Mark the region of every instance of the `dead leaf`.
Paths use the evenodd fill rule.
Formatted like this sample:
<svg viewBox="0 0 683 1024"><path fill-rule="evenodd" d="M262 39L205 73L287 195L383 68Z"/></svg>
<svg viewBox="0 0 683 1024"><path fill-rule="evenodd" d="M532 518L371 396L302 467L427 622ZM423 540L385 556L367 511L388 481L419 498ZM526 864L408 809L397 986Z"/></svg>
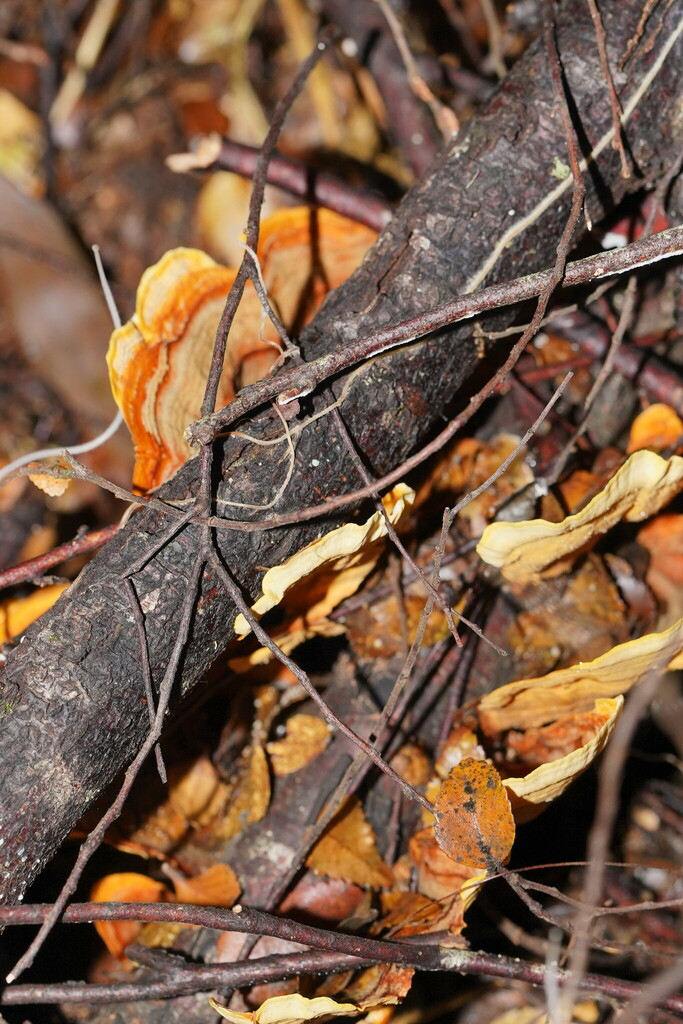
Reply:
<svg viewBox="0 0 683 1024"><path fill-rule="evenodd" d="M619 696L614 698L601 698L595 701L594 709L590 716L593 721L593 735L580 746L563 756L543 764L521 778L508 778L503 781L508 794L515 819L518 823L530 820L548 804L559 797L592 763L608 742L624 704L624 698ZM584 715L576 716L585 722Z"/></svg>
<svg viewBox="0 0 683 1024"><path fill-rule="evenodd" d="M418 505L426 498L445 491L458 495L474 489L482 484L518 446L520 439L518 435L502 433L495 436L490 442L475 438L466 438L459 440L448 454L445 464L441 463L432 477L423 485L418 496ZM460 519L467 521L470 535L479 536L490 521L495 510L512 494L533 481L533 472L525 460L526 451L522 450L502 475L480 495L464 507L459 514Z"/></svg>
<svg viewBox="0 0 683 1024"><path fill-rule="evenodd" d="M3 230L14 238L15 248L0 247L0 276L7 318L22 350L41 378L53 388L67 409L72 410L94 436L110 422L115 412L103 359L106 340L111 330L111 321L101 289L73 235L50 203L30 198L16 189L0 174L0 203L3 213ZM124 480L129 470L129 444L123 437L115 436L107 443L108 475L114 474ZM16 245L50 251L55 258L48 261L17 258Z"/></svg>
<svg viewBox="0 0 683 1024"><path fill-rule="evenodd" d="M662 606L663 613L658 624L662 627L669 625L683 615L683 514L665 514L656 517L638 532L637 541L650 553L650 559L645 580Z"/></svg>
<svg viewBox="0 0 683 1024"><path fill-rule="evenodd" d="M293 912L303 914L307 917L333 923L337 923L353 916L368 894L355 884L336 879L316 877L312 871L306 871L295 885L291 888L279 907L280 912L291 917Z"/></svg>
<svg viewBox="0 0 683 1024"><path fill-rule="evenodd" d="M413 642L425 605L424 590L421 583L419 587L409 584L402 596L401 607L395 593L370 601L343 617L350 644L359 658L373 661L379 658L389 658L403 650L403 639L397 625L405 615L408 641ZM442 610L436 606L429 617L422 641L422 647L430 647L449 636L451 632Z"/></svg>
<svg viewBox="0 0 683 1024"><path fill-rule="evenodd" d="M567 510L574 513L599 491L606 482L604 478L598 474L584 469L577 469L570 476L559 484L559 488L562 498ZM563 518L560 514L558 521Z"/></svg>
<svg viewBox="0 0 683 1024"><path fill-rule="evenodd" d="M554 721L565 715L590 710L599 697L614 697L629 690L635 684L653 672L661 672L667 667L674 667L678 656L683 652L683 618L667 630L642 637L616 646L591 662L577 664L539 677L515 681L486 694L479 703L479 722L484 733L490 736L515 728L522 730Z"/></svg>
<svg viewBox="0 0 683 1024"><path fill-rule="evenodd" d="M508 630L505 646L514 656L518 675L539 676L560 666L573 663L579 658L587 660L597 657L616 644L626 640L630 637L628 615L619 590L601 558L591 553L586 556L568 577L557 580L545 580L536 586L530 608L521 610Z"/></svg>
<svg viewBox="0 0 683 1024"><path fill-rule="evenodd" d="M162 883L157 882L145 875L133 872L126 872L107 875L93 886L89 898L93 902L167 902L171 896L169 889ZM143 927L141 923L133 921L96 921L95 927L102 940L113 955L120 959L124 959L124 949L137 939Z"/></svg>
<svg viewBox="0 0 683 1024"><path fill-rule="evenodd" d="M465 724L456 723L449 734L446 740L441 746L435 768L437 775L441 780L445 779L453 768L468 758L485 759L485 753L479 742L478 737L471 727Z"/></svg>
<svg viewBox="0 0 683 1024"><path fill-rule="evenodd" d="M261 744L253 742L251 747L245 754L238 770L238 776L230 795L228 805L222 820L216 823L212 831L214 835L226 840L240 833L249 825L260 821L266 813L270 804L271 790L270 778L266 754Z"/></svg>
<svg viewBox="0 0 683 1024"><path fill-rule="evenodd" d="M42 195L44 190L44 183L42 179L41 160L44 144L40 117L23 104L15 95L5 88L0 88L0 173L17 187L30 196L38 197Z"/></svg>
<svg viewBox="0 0 683 1024"><path fill-rule="evenodd" d="M244 1013L233 1011L222 1005L211 997L209 1001L211 1006L223 1017L234 1024L302 1024L322 1018L347 1015L354 1016L361 1012L353 1003L339 1003L327 997L318 997L310 999L295 993L289 995L277 996L266 1000L256 1011Z"/></svg>
<svg viewBox="0 0 683 1024"><path fill-rule="evenodd" d="M308 856L305 864L318 874L354 883L365 888L379 888L391 885L393 881L393 874L389 866L384 862L377 849L374 831L366 819L362 807L356 799L350 799Z"/></svg>
<svg viewBox="0 0 683 1024"><path fill-rule="evenodd" d="M286 735L282 740L271 742L265 746L270 757L274 775L281 777L299 771L318 756L328 745L330 738L330 729L326 722L316 716L304 714L296 714L287 720L285 727Z"/></svg>
<svg viewBox="0 0 683 1024"><path fill-rule="evenodd" d="M345 1000L349 1000L361 1010L398 1004L409 992L414 974L414 969L394 964L378 964L359 971L350 983L344 986L342 993Z"/></svg>
<svg viewBox="0 0 683 1024"><path fill-rule="evenodd" d="M169 792L168 797L171 807L189 823L199 826L206 826L220 813L224 810L229 793L229 787L221 779L216 768L207 756L203 755L190 763L175 763L169 769Z"/></svg>
<svg viewBox="0 0 683 1024"><path fill-rule="evenodd" d="M631 426L627 448L628 454L641 449L652 449L660 451L680 443L683 438L683 422L671 407L663 403L655 403L636 416Z"/></svg>
<svg viewBox="0 0 683 1024"><path fill-rule="evenodd" d="M166 865L165 869L173 884L177 902L195 905L225 907L231 907L240 896L241 886L232 868L225 863L217 863L194 877L186 878Z"/></svg>
<svg viewBox="0 0 683 1024"><path fill-rule="evenodd" d="M476 550L484 561L499 568L506 579L522 583L539 581L542 572L563 569L562 560L590 547L601 535L622 519L636 523L651 516L670 501L683 488L683 458L675 455L667 461L651 451L638 451L631 455L602 491L579 512L556 524L541 519L515 523L497 522L486 527Z"/></svg>
<svg viewBox="0 0 683 1024"><path fill-rule="evenodd" d="M42 472L28 473L28 478L35 486L46 494L51 497L58 497L64 494L71 484L72 481L68 478L53 477Z"/></svg>
<svg viewBox="0 0 683 1024"><path fill-rule="evenodd" d="M506 762L512 762L515 767L523 765L530 771L535 768L558 760L579 749L591 740L614 710L614 702L622 698L601 698L593 709L561 717L556 721L544 726L530 728L522 732L514 730L507 733L503 741Z"/></svg>
<svg viewBox="0 0 683 1024"><path fill-rule="evenodd" d="M413 924L418 923L423 932L444 929L444 918L448 918L448 929L458 934L462 927L462 915L479 890L472 882L485 877L477 867L457 861L441 849L436 840L434 827L430 825L414 834L409 841L410 856L418 871L417 887L419 894L429 899L429 903L417 917L412 919ZM458 897L459 906L449 905L447 916L444 901L453 897ZM462 887L466 887L467 897L461 896Z"/></svg>
<svg viewBox="0 0 683 1024"><path fill-rule="evenodd" d="M435 803L435 835L440 848L455 861L477 868L493 870L508 860L515 836L515 826L508 796L499 774L495 768L485 761L468 758L452 769L439 791Z"/></svg>
<svg viewBox="0 0 683 1024"><path fill-rule="evenodd" d="M68 583L61 583L37 589L27 597L10 599L0 602L0 644L6 643L10 640L21 635L31 624L52 607L69 585Z"/></svg>
<svg viewBox="0 0 683 1024"><path fill-rule="evenodd" d="M314 635L334 635L344 631L341 624L329 622L326 617L341 601L357 591L363 581L376 564L382 552L386 529L385 517L377 510L364 524L348 523L331 531L293 555L282 564L267 570L261 582L262 595L251 608L258 618L282 602L288 612L286 625L279 628L273 637L287 654L302 641ZM414 492L404 484L397 484L382 500L391 523L396 524L414 499ZM242 614L235 618L234 629L237 636L246 637L252 630ZM249 657L250 664L264 663L272 658L271 652L262 648Z"/></svg>

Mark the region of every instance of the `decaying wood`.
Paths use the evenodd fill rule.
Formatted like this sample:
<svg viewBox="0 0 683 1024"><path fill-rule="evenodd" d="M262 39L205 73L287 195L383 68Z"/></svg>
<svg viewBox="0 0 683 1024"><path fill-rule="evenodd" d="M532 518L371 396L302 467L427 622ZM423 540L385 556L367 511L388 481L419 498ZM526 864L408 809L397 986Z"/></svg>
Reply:
<svg viewBox="0 0 683 1024"><path fill-rule="evenodd" d="M331 296L300 342L306 360L344 345L372 329L416 314L478 284L511 279L551 265L571 201L571 183L565 175L566 144L541 44L532 46L492 99L450 145L427 176L413 188L359 271ZM171 521L156 510L140 510L81 575L52 611L32 627L8 660L2 683L3 728L0 734L0 895L8 901L18 900L88 805L138 749L148 725L137 636L128 599L121 581L169 531ZM683 143L683 1L658 4L623 71L614 73L625 116L625 131L636 171L627 181L621 177L619 157L611 145L611 112L587 6L569 2L558 22L558 43L578 121L584 155L595 149L586 172L589 216L596 222L630 190L659 181ZM460 325L418 344L378 358L351 377L343 406L343 417L372 471L380 475L398 464L428 437L445 413L464 402L467 382L479 362L469 325ZM175 637L178 614L196 549L197 527L190 525L169 539L132 577L144 611L154 681L161 679ZM360 485L357 471L329 417L322 417L298 436L294 472L286 492L271 512L294 511ZM260 513L223 503L268 504L287 471L286 446L254 447L242 438L228 438L219 444L218 514L252 522ZM340 520L331 519L261 532L217 531L217 545L251 601L257 596L263 566L275 565ZM178 684L178 695L196 687L230 641L234 610L224 591L206 574ZM614 69L628 46L643 10L640 0L614 0L601 5ZM161 492L162 497L186 500L197 492L197 462L190 462ZM240 424L240 430L271 437L281 432L281 420L266 412ZM304 415L330 400L313 397ZM496 326L509 322L510 312L496 316Z"/></svg>

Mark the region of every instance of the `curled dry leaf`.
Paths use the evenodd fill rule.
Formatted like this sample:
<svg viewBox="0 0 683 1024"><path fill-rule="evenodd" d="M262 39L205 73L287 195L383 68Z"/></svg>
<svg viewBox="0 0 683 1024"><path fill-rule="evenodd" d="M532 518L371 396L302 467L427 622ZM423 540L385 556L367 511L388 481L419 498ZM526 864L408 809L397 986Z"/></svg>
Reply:
<svg viewBox="0 0 683 1024"><path fill-rule="evenodd" d="M555 721L564 715L589 711L598 698L618 696L652 673L660 673L668 667L678 667L678 661L683 650L683 618L669 629L618 645L594 660L554 671L545 676L514 681L482 697L478 710L481 729L490 736L515 728L522 730Z"/></svg>
<svg viewBox="0 0 683 1024"><path fill-rule="evenodd" d="M61 583L37 589L31 594L26 597L7 600L0 603L0 644L6 643L10 640L21 635L28 627L32 623L52 607L69 585L68 583Z"/></svg>
<svg viewBox="0 0 683 1024"><path fill-rule="evenodd" d="M71 484L71 480L67 478L53 477L42 472L28 473L29 480L40 490L51 497L58 497L64 494Z"/></svg>
<svg viewBox="0 0 683 1024"><path fill-rule="evenodd" d="M595 723L593 736L579 747L564 756L544 764L520 778L506 778L504 782L515 819L519 823L529 820L537 815L546 805L559 797L572 782L588 768L605 746L610 737L624 704L624 698L620 696L613 698L601 698L596 700L592 714Z"/></svg>
<svg viewBox="0 0 683 1024"><path fill-rule="evenodd" d="M388 1007L398 1004L409 992L414 974L414 969L394 964L377 964L360 971L349 984L345 985L342 993L345 999L351 1001L360 1010L368 1010L381 1007ZM382 1015L380 1019L389 1021L391 1017ZM377 1018L373 1015L373 1021Z"/></svg>
<svg viewBox="0 0 683 1024"><path fill-rule="evenodd" d="M622 519L638 522L652 515L669 502L683 487L683 458L676 456L666 460L651 451L638 451L631 455L602 491L579 512L555 524L541 519L516 523L500 522L491 524L485 529L476 551L484 561L499 568L507 580L522 583L537 582L543 572L561 571L564 567L563 560L588 548L604 533Z"/></svg>
<svg viewBox="0 0 683 1024"><path fill-rule="evenodd" d="M229 839L243 831L248 825L256 823L262 819L269 807L271 795L271 784L266 754L261 743L253 742L250 748L245 751L234 786L230 795L227 809L222 820L216 822L212 829L213 834L225 840Z"/></svg>
<svg viewBox="0 0 683 1024"><path fill-rule="evenodd" d="M133 872L109 874L95 884L90 893L90 899L94 902L167 902L171 897L170 891L163 883L157 882L145 875ZM134 921L97 921L94 926L110 953L123 960L125 947L137 939L142 929L142 924Z"/></svg>
<svg viewBox="0 0 683 1024"><path fill-rule="evenodd" d="M675 445L680 444L683 439L683 422L674 410L669 406L663 403L655 403L639 414L634 420L631 426L627 448L627 453L631 454L637 450L648 448L660 451Z"/></svg>
<svg viewBox="0 0 683 1024"><path fill-rule="evenodd" d="M256 1011L244 1013L233 1011L219 1003L212 997L209 1001L211 1006L223 1017L234 1024L304 1024L309 1021L338 1016L356 1016L361 1010L352 1003L339 1003L329 997L320 997L309 999L296 993L288 995L278 996L266 1000Z"/></svg>
<svg viewBox="0 0 683 1024"><path fill-rule="evenodd" d="M142 493L163 483L193 454L183 437L184 428L199 415L216 332L226 298L237 272L218 264L201 251L183 248L170 251L144 273L137 291L135 316L112 334L107 359L112 390L133 438L135 451L134 488ZM313 211L303 207L278 211L262 223L257 254L268 296L286 326L297 331L313 314L329 289L340 283L357 267L377 233L329 211ZM231 400L239 388L267 374L281 353L276 329L265 317L253 286L248 284L231 328L217 401L222 406Z"/></svg>
<svg viewBox="0 0 683 1024"><path fill-rule="evenodd" d="M309 854L305 864L319 875L345 880L365 888L379 888L391 885L393 881L392 869L384 862L377 849L375 833L366 819L361 806L356 799L349 799L331 825Z"/></svg>
<svg viewBox="0 0 683 1024"><path fill-rule="evenodd" d="M508 795L498 772L492 765L485 761L468 758L453 768L439 790L435 803L435 835L440 848L454 860L472 867L493 871L508 860L515 836L515 825Z"/></svg>
<svg viewBox="0 0 683 1024"><path fill-rule="evenodd" d="M663 614L658 624L663 627L669 625L683 614L683 514L665 514L656 517L642 528L637 535L638 543L648 550L650 558L645 581L652 590L661 606Z"/></svg>
<svg viewBox="0 0 683 1024"><path fill-rule="evenodd" d="M225 907L231 907L240 895L241 887L232 869L227 864L217 864L198 875L188 878L166 865L166 871L171 879L175 892L175 896L166 885L140 873L128 872L107 875L95 884L90 893L90 899L95 902L176 902L197 905ZM110 953L123 961L125 948L132 942L139 940L150 946L165 946L171 944L183 926L159 922L155 922L148 925L133 921L102 921L94 923L97 931Z"/></svg>
<svg viewBox="0 0 683 1024"><path fill-rule="evenodd" d="M166 866L166 870L173 883L177 902L195 905L225 907L232 907L241 893L241 886L233 870L229 865L222 863L217 863L199 874L190 878L185 877Z"/></svg>
<svg viewBox="0 0 683 1024"><path fill-rule="evenodd" d="M188 823L199 826L206 826L220 813L224 811L229 792L227 785L222 781L215 766L206 755L202 755L191 762L179 762L169 767L169 781L168 800L171 807Z"/></svg>
<svg viewBox="0 0 683 1024"><path fill-rule="evenodd" d="M417 883L418 893L432 901L437 901L430 911L429 907L423 908L416 920L423 926L423 931L439 930L435 927L424 927L424 922L439 920L439 928L444 928L443 919L447 906L439 906L440 901L458 897L458 905L450 904L448 912L448 930L459 932L463 924L462 915L478 891L475 882L485 877L477 867L457 861L438 846L433 825L416 832L409 840L410 857L418 871Z"/></svg>
<svg viewBox="0 0 683 1024"><path fill-rule="evenodd" d="M327 614L344 599L357 591L363 581L374 567L382 552L386 529L385 517L378 510L363 524L349 523L331 531L293 555L282 564L268 570L261 581L262 595L251 608L258 618L282 602L288 611L286 626L280 626L274 638L287 654L304 640L316 634L331 635L342 632L344 627L326 619ZM396 524L414 499L414 492L404 484L397 484L382 500L391 524ZM251 633L251 628L242 614L235 618L234 628L236 635L243 637ZM248 658L252 665L271 660L272 654L263 648Z"/></svg>
<svg viewBox="0 0 683 1024"><path fill-rule="evenodd" d="M330 729L326 722L316 716L305 714L297 714L286 720L286 736L281 740L268 743L265 747L269 755L274 774L279 777L288 775L300 770L317 757L328 745L330 738Z"/></svg>

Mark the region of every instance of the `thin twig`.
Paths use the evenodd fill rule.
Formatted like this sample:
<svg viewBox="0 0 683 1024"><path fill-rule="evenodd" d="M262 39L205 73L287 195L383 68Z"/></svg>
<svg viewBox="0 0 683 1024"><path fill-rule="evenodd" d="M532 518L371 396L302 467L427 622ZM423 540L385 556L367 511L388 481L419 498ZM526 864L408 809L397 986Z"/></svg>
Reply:
<svg viewBox="0 0 683 1024"><path fill-rule="evenodd" d="M234 422L272 399L278 399L282 406L309 394L327 379L347 371L358 363L420 339L437 330L493 309L521 302L553 290L561 280L563 287L571 287L629 271L683 254L683 227L676 227L637 241L620 249L610 250L567 264L563 275L557 276L557 266L528 276L482 289L478 292L464 295L409 319L381 328L369 335L308 363L247 387L224 409L200 419L189 426L185 434L191 444L209 443L215 436Z"/></svg>
<svg viewBox="0 0 683 1024"><path fill-rule="evenodd" d="M345 735L388 776L401 788L408 798L418 801L427 810L431 812L433 807L432 803L398 774L386 763L377 750L363 739L332 711L311 682L306 672L284 653L263 628L244 598L239 587L214 550L210 562L219 575L235 604L251 628L258 641L269 650L285 666L292 672L304 690L316 704L324 715L326 721Z"/></svg>
<svg viewBox="0 0 683 1024"><path fill-rule="evenodd" d="M353 957L357 966L362 966L364 961L402 964L420 970L448 971L517 980L540 986L545 982L546 970L544 965L477 951L451 948L406 940L382 940L321 929L238 905L231 910L179 904L109 903L72 904L64 913L64 923L87 923L98 920L160 921L196 925L221 931L269 935L304 944L337 956ZM585 975L580 981L580 989L610 999L631 1000L644 990L642 985L601 975ZM275 980L279 975L269 969L274 962L272 958L262 958L249 964L209 965L227 969L219 984L229 986L252 984L260 977L256 972L260 966L264 967L264 979ZM64 986L19 986L5 990L0 1000L4 1003L51 1002L50 988L59 1002L65 999ZM20 907L0 907L0 923L6 925L35 924L45 920L53 910L49 904L39 904ZM217 980L215 973L208 981L200 975L205 965L189 965L177 971L190 979L195 971L198 976L197 987L165 992L154 991L149 997L169 997L183 992L202 991L212 988ZM661 1005L672 1012L683 1015L683 997L672 996L662 1000ZM281 962L287 978L292 976L292 962L288 953ZM570 980L569 972L559 971L558 982L564 988ZM298 960L299 970L313 970L312 961ZM139 990L134 994L121 995L123 999L139 998L143 995ZM117 990L112 986L104 990L110 993ZM100 986L92 986L94 995Z"/></svg>
<svg viewBox="0 0 683 1024"><path fill-rule="evenodd" d="M604 753L598 776L598 790L592 826L588 838L586 859L587 865L581 899L586 909L577 912L574 924L575 937L568 965L569 984L562 1000L567 1021L571 1019L571 1012L582 976L587 966L590 947L590 932L594 909L599 903L610 841L619 806L618 795L620 791L624 768L634 733L655 692L661 674L666 668L667 659L663 659L661 665L655 663L650 667L647 678L633 690Z"/></svg>
<svg viewBox="0 0 683 1024"><path fill-rule="evenodd" d="M626 179L631 178L631 165L625 147L621 122L622 112L609 62L606 43L606 36L599 9L596 0L587 0L594 28L601 68L609 93L614 135L612 145L619 153L622 176Z"/></svg>
<svg viewBox="0 0 683 1024"><path fill-rule="evenodd" d="M45 553L0 571L0 590L23 582L34 581L50 569L74 557L91 552L102 546L118 532L119 524L114 524L99 530L90 532L79 532L73 539L58 546Z"/></svg>
<svg viewBox="0 0 683 1024"><path fill-rule="evenodd" d="M138 637L144 691L148 707L150 729L154 729L155 717L155 703L149 657L149 652L145 627L144 618L137 593L130 578L124 577L121 581L129 601ZM158 742L154 748L158 774L163 785L167 783L167 774L160 746Z"/></svg>
<svg viewBox="0 0 683 1024"><path fill-rule="evenodd" d="M341 214L378 231L382 230L393 217L393 209L390 204L375 194L352 188L340 179L321 171L312 170L305 165L279 153L273 153L268 166L267 181L307 201ZM220 169L229 170L249 178L253 176L259 149L223 138L216 161L206 171Z"/></svg>
<svg viewBox="0 0 683 1024"><path fill-rule="evenodd" d="M286 118L292 105L303 89L312 71L330 44L332 33L327 31L321 37L315 49L301 65L289 89L277 104L265 139L255 165L246 231L246 243L253 251L257 251L259 232L259 220L267 179L268 165ZM228 334L247 281L251 275L250 270L251 258L245 253L230 291L218 326L201 412L203 417L209 416L214 410L223 367Z"/></svg>
<svg viewBox="0 0 683 1024"><path fill-rule="evenodd" d="M461 127L454 111L438 100L419 71L404 30L395 12L386 0L374 0L381 10L390 30L408 75L409 84L416 98L426 104L443 139L447 142Z"/></svg>

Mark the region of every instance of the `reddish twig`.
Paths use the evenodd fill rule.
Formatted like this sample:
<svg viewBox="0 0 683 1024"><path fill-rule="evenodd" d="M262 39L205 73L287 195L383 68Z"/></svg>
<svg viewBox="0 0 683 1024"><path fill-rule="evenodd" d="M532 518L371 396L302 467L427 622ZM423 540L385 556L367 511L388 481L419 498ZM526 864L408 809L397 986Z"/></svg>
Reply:
<svg viewBox="0 0 683 1024"><path fill-rule="evenodd" d="M238 906L232 909L172 904L113 903L86 903L69 906L63 916L64 923L84 923L107 920L159 921L192 925L230 932L270 935L350 958L359 967L365 962L395 963L427 971L447 971L517 980L540 986L545 983L547 972L545 965L526 963L518 959L464 949L447 948L408 940L382 940L316 928L250 908ZM643 985L592 973L579 979L579 988L608 999L630 1001L643 992ZM257 978L247 967L265 966L263 980L275 980L274 958L265 958L249 964L211 965L224 968L227 973L220 978L221 986L252 984ZM3 1003L49 1002L51 988L57 1001L64 999L64 986L19 986L5 991L1 999ZM7 925L37 924L46 919L52 910L50 905L41 904L19 907L0 907L0 923ZM197 972L197 987L183 991L205 991L213 987L218 980L214 974L209 985L201 973L209 968L204 965L179 966L174 958L173 969L187 976L188 982L193 972ZM683 997L672 996L661 1000L661 1005L673 1013L683 1015ZM570 981L568 972L558 971L558 983L564 987ZM293 966L288 954L282 962L283 971L292 972ZM126 994L120 989L121 999L140 998L141 992ZM311 969L313 961L297 961L300 970ZM181 994L176 991L161 991L159 997ZM100 986L92 986L95 995ZM328 963L324 969L335 969ZM106 988L111 993L115 986Z"/></svg>
<svg viewBox="0 0 683 1024"><path fill-rule="evenodd" d="M45 553L8 568L0 572L0 590L23 582L34 581L50 569L76 556L93 551L102 546L116 534L119 528L118 523L93 532L79 532L73 539L58 546Z"/></svg>
<svg viewBox="0 0 683 1024"><path fill-rule="evenodd" d="M267 172L267 183L278 187L306 201L331 210L381 232L392 218L394 208L379 196L352 187L330 174L312 169L301 163L275 152L271 157ZM254 175L259 149L223 138L216 161L206 169L210 171L218 169L231 171L249 178Z"/></svg>

